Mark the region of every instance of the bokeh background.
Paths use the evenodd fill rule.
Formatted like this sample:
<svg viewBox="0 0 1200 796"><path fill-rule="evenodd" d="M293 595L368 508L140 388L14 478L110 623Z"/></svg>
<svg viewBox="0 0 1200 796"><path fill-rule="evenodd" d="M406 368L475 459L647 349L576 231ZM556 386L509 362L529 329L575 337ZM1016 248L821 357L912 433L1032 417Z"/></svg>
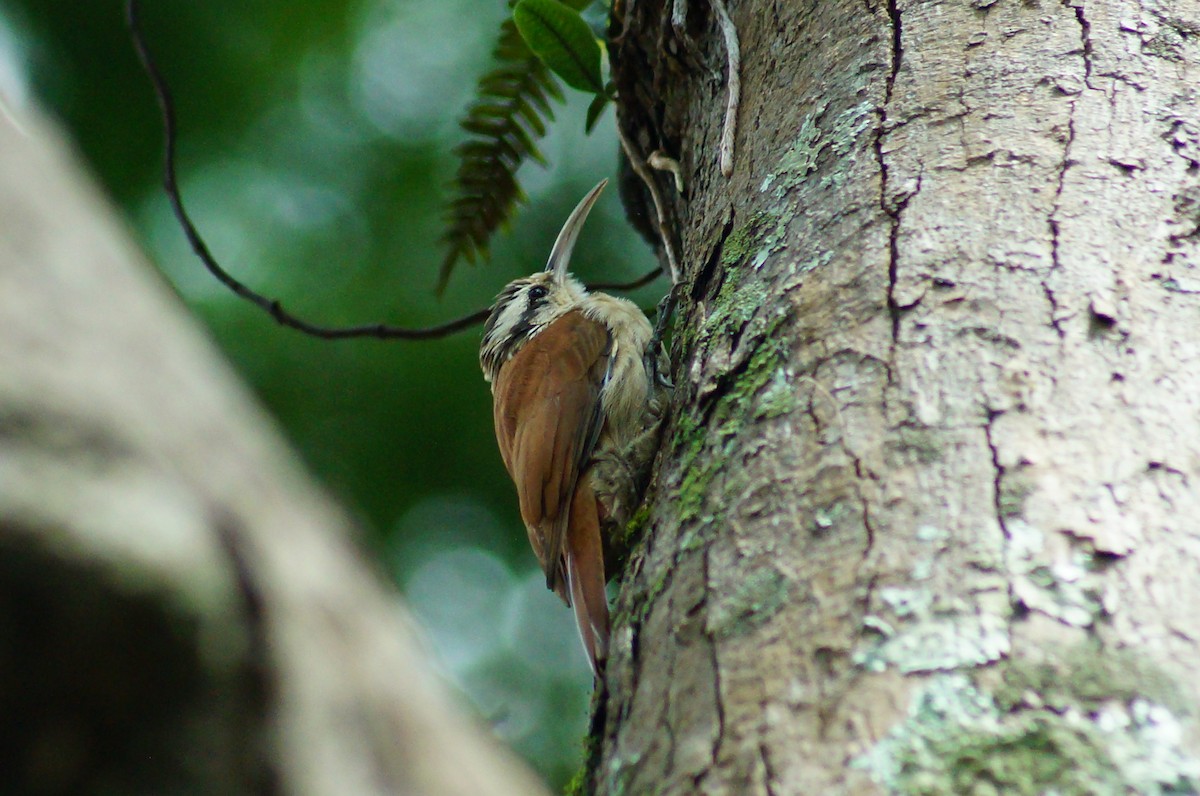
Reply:
<svg viewBox="0 0 1200 796"><path fill-rule="evenodd" d="M277 420L311 470L361 520L364 547L382 560L428 632L429 651L468 707L558 787L571 777L581 761L590 679L568 610L549 593L526 542L513 490L494 447L489 393L477 367L478 328L440 342L319 341L279 327L220 287L190 254L160 187L161 131L153 95L131 49L120 0L0 0L0 96L10 108L34 102L59 118L149 254ZM582 133L587 97L573 93L543 147L552 167L526 166L520 176L530 199L510 233L497 238L490 264L459 267L441 300L433 292L441 256L442 212L456 164L451 150L462 138L456 124L490 58L494 36L508 9L503 0L143 0L143 27L176 98L180 120L179 165L184 198L217 258L241 279L313 322L338 325L378 322L425 326L485 307L505 281L541 267L561 221L588 187L617 173L617 145L611 108L591 137ZM575 255L574 271L586 280L632 280L654 266L650 251L625 222L615 190L594 211ZM649 307L665 288L657 282L631 297Z"/></svg>

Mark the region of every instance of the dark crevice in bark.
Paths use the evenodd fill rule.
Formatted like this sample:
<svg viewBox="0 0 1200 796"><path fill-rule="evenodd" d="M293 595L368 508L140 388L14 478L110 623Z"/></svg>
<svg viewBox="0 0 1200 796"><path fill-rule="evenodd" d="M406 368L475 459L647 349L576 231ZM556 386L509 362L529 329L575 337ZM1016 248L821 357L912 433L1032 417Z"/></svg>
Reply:
<svg viewBox="0 0 1200 796"><path fill-rule="evenodd" d="M1058 271L1061 265L1060 256L1060 238L1061 230L1058 218L1067 172L1074 164L1071 155L1076 135L1075 126L1075 116L1078 100L1072 99L1070 105L1067 126L1067 139L1064 144L1063 157L1058 170L1058 177L1053 200L1053 208L1048 219L1051 241L1051 273ZM1084 84L1090 89L1092 45L1090 38L1090 26L1084 16L1083 7L1063 4L1073 9L1080 25L1083 55ZM1050 322L1060 338L1065 338L1065 331L1062 327L1058 316L1059 305L1055 294L1049 283L1049 278L1042 278L1041 285L1045 296L1050 306Z"/></svg>
<svg viewBox="0 0 1200 796"><path fill-rule="evenodd" d="M892 27L892 54L891 71L887 86L887 102L891 100L892 89L902 61L902 21L897 0L888 0L887 8Z"/></svg>
<svg viewBox="0 0 1200 796"><path fill-rule="evenodd" d="M776 796L776 792L771 783L776 779L776 777L770 762L768 749L764 743L760 743L758 748L759 756L763 766L764 772L764 778L763 785L766 791L767 796ZM764 705L764 711L766 706Z"/></svg>
<svg viewBox="0 0 1200 796"><path fill-rule="evenodd" d="M894 87L902 62L902 20L897 0L888 0L887 9L891 27L890 69L886 81L884 103L878 110L879 122L875 142L876 155L880 170L880 207L889 219L888 285L887 302L892 328L891 355L889 359L889 375L895 360L895 348L899 339L902 310L895 298L895 291L898 279L898 262L899 252L898 235L903 204L897 207L890 207L888 166L883 151L883 144L888 128L888 109L891 103Z"/></svg>
<svg viewBox="0 0 1200 796"><path fill-rule="evenodd" d="M724 285L725 274L721 266L725 245L734 228L735 212L731 209L707 259L697 270L695 278L687 294L690 299L689 316L685 321L681 314L676 322L676 330L689 323L695 329L698 325L695 316L697 308L706 297L716 296ZM721 381L711 393L699 401L694 401L694 393L685 396L677 389L672 402L675 407L694 405L699 414L700 425L706 425L712 412L720 397L726 393L729 380L738 376L737 372L722 375ZM692 351L681 350L673 341L672 367L676 375L676 384L684 383L685 364L698 355L697 344L693 338ZM730 341L731 348L736 348L745 329L735 332ZM670 433L664 437L670 439Z"/></svg>
<svg viewBox="0 0 1200 796"><path fill-rule="evenodd" d="M693 303L700 301L706 294L709 284L717 274L724 251L724 246L734 227L735 212L730 209L725 223L712 249L709 257L697 272L690 290L690 295ZM714 292L721 287L718 283Z"/></svg>
<svg viewBox="0 0 1200 796"><path fill-rule="evenodd" d="M750 368L753 355L742 355L729 369L711 378L713 389L698 397L691 395L680 397L677 393L674 399L678 406L692 406L695 410L699 426L708 427L714 411ZM743 348L761 345L763 337L761 328L755 328L755 318L729 331L726 343L730 351L736 353ZM715 297L725 285L725 273L718 266L725 243L733 228L733 219L732 215L721 232L721 237L708 261L714 264L713 271L706 279L714 284L711 290L700 293L701 297L706 294ZM783 323L792 313L788 309L784 316L778 320ZM692 305L695 309L702 299L696 299ZM698 353L694 350L691 354L693 358Z"/></svg>
<svg viewBox="0 0 1200 796"><path fill-rule="evenodd" d="M901 311L895 298L895 291L898 280L898 242L899 220L897 215L889 213L891 217L889 235L889 279L887 301L891 322L891 339L892 352L889 358L890 365L895 363L895 349L900 336ZM883 185L886 189L886 171L883 180ZM880 156L882 160L882 152Z"/></svg>
<svg viewBox="0 0 1200 796"><path fill-rule="evenodd" d="M888 363L889 383L892 375L892 368L895 363L895 346L899 343L901 318L905 312L917 306L920 302L920 298L909 304L901 304L895 297L895 290L898 283L899 257L899 234L902 221L901 217L911 199L920 191L920 178L915 190L894 201L894 206L887 206L887 175L882 153L882 134L879 145L880 151L879 155L883 177L881 181L881 200L884 211L890 218L889 237L889 280L887 302L892 324L892 353Z"/></svg>
<svg viewBox="0 0 1200 796"><path fill-rule="evenodd" d="M872 612L872 605L877 584L880 574L877 568L868 568L876 540L876 532L870 509L870 500L863 495L861 484L867 479L878 481L863 465L861 459L853 454L843 439L842 447L853 460L857 482L856 489L857 496L862 508L863 523L866 534L866 542L860 560L859 577L862 573L862 569L867 568L867 581L862 592L860 620ZM889 366L887 372L890 383L892 372ZM856 581L861 578L856 576Z"/></svg>
<svg viewBox="0 0 1200 796"><path fill-rule="evenodd" d="M1093 48L1091 37L1090 22L1086 19L1083 4L1070 6L1074 9L1076 18L1080 26L1083 51L1084 69L1084 81L1088 88L1094 88L1091 83L1092 71Z"/></svg>
<svg viewBox="0 0 1200 796"><path fill-rule="evenodd" d="M1060 258L1060 224L1057 217L1060 209L1060 202L1065 183L1066 174L1071 165L1070 154L1075 135L1074 124L1075 103L1072 101L1068 125L1068 135L1064 147L1064 156L1059 168L1052 210L1048 219L1051 238L1051 274L1058 271L1061 265ZM1066 337L1058 317L1059 305L1054 292L1049 283L1049 275L1041 280L1042 289L1050 306L1050 322L1060 338Z"/></svg>
<svg viewBox="0 0 1200 796"><path fill-rule="evenodd" d="M999 459L998 449L993 438L993 427L994 421L1003 414L994 410L989 410L987 422L984 426L985 439L990 452L990 456L995 474L993 482L994 490L993 498L995 515L998 523L1006 538L1010 536L1002 509L1002 482L1005 470Z"/></svg>
<svg viewBox="0 0 1200 796"><path fill-rule="evenodd" d="M874 546L876 535L874 524L871 517L870 506L871 501L863 495L861 486L857 490L859 501L862 507L862 515L864 527L866 532L867 540L862 556L864 561L868 558ZM857 480L859 484L866 480L877 480L874 475L866 471L860 459L852 454L847 447L846 452L852 456Z"/></svg>
<svg viewBox="0 0 1200 796"><path fill-rule="evenodd" d="M990 456L994 474L993 479L993 512L1007 545L1011 545L1012 539L1011 531L1007 524L1004 505L1003 481L1006 468L1000 462L999 452L993 434L995 420L1004 413L989 409L986 422L983 429ZM1014 577L1006 577L1007 601L1008 606L1017 606L1017 600L1014 588ZM1009 633L1011 650L1011 632Z"/></svg>

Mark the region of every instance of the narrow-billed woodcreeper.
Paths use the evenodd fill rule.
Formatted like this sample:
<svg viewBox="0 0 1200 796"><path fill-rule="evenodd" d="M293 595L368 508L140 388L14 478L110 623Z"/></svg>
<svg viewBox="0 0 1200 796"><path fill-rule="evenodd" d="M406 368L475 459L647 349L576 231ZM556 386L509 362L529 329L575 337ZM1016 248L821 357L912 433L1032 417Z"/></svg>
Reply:
<svg viewBox="0 0 1200 796"><path fill-rule="evenodd" d="M481 368L493 391L495 431L502 459L517 488L520 510L530 543L546 575L547 586L573 607L581 639L594 674L599 676L608 652L609 618L606 594L605 536L624 525L637 503L656 444L665 395L658 373L657 352L649 352L653 329L643 312L631 301L588 290L568 272L570 255L587 216L607 181L603 181L588 193L569 216L557 238L544 271L512 281L498 294L485 326L480 351Z"/></svg>

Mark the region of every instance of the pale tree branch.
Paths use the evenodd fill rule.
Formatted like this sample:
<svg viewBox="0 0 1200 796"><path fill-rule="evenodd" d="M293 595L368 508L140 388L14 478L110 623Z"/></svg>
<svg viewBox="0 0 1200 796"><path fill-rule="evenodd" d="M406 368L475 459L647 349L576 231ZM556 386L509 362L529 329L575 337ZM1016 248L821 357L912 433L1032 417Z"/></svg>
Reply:
<svg viewBox="0 0 1200 796"><path fill-rule="evenodd" d="M0 552L0 710L5 785L26 793L34 782L41 792L375 794L527 794L544 792L534 777L463 717L421 658L417 635L398 598L356 550L347 518L313 485L264 415L135 248L108 206L49 124L22 113L19 125L0 117Z"/></svg>

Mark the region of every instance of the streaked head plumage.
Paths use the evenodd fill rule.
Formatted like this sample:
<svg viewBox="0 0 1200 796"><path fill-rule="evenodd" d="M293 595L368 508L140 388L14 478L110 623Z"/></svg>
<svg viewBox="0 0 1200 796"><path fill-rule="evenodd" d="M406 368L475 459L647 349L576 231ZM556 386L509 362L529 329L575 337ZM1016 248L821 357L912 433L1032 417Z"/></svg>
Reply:
<svg viewBox="0 0 1200 796"><path fill-rule="evenodd" d="M494 302L484 328L480 351L480 361L485 377L490 381L498 372L500 367L526 342L549 324L580 304L587 296L587 290L570 274L559 275L551 272L539 272L532 275L514 280L506 285Z"/></svg>
<svg viewBox="0 0 1200 796"><path fill-rule="evenodd" d="M556 240L544 270L509 282L497 296L485 325L480 351L480 361L486 380L491 381L504 363L527 341L552 322L581 303L587 296L587 291L568 271L570 257L579 234L589 213L608 181L604 179L580 201L565 222Z"/></svg>

